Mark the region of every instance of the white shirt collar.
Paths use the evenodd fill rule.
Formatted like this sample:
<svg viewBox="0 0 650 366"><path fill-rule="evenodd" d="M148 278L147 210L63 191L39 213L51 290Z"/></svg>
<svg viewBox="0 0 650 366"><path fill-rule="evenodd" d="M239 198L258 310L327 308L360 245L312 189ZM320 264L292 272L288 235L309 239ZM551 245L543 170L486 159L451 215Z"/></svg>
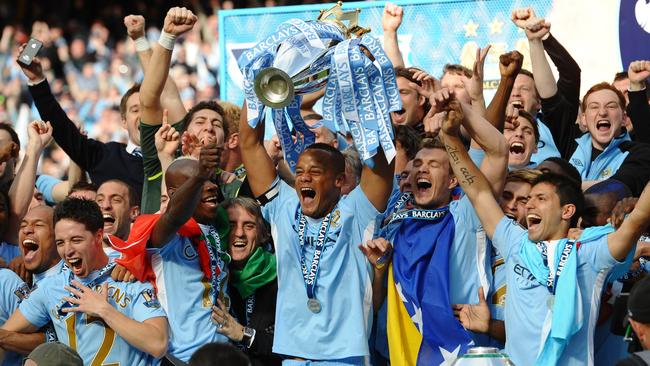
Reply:
<svg viewBox="0 0 650 366"><path fill-rule="evenodd" d="M140 148L141 147L137 145L132 142L130 138L129 139L126 147L126 151L130 154L134 153L133 152L136 148Z"/></svg>

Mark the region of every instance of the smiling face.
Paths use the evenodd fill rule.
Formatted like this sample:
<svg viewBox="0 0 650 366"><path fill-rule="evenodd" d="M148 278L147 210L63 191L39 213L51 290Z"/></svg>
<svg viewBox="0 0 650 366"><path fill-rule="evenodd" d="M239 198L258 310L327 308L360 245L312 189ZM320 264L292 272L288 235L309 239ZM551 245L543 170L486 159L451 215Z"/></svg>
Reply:
<svg viewBox="0 0 650 366"><path fill-rule="evenodd" d="M527 75L520 73L516 77L508 103L526 111L532 115L535 116L541 107L541 104L535 88L535 84L534 79Z"/></svg>
<svg viewBox="0 0 650 366"><path fill-rule="evenodd" d="M421 95L413 88L409 86L409 81L407 78L398 76L396 79L398 88L402 102L402 110L395 112L391 112L391 116L393 124L400 125L408 125L413 126L421 122L425 114L423 107L426 101L425 97Z"/></svg>
<svg viewBox="0 0 650 366"><path fill-rule="evenodd" d="M337 203L341 195L341 191L344 181L344 171L336 173L332 167L328 163L328 159L331 159L328 152L315 149L308 149L300 155L295 171L295 189L299 198L303 214L313 218L321 218L328 214L334 207Z"/></svg>
<svg viewBox="0 0 650 366"><path fill-rule="evenodd" d="M592 143L594 147L600 150L604 150L615 137L621 134L622 130L622 125L625 113L620 103L619 97L614 91L607 89L603 89L590 93L584 102L585 108L582 115L583 121L587 128L592 138Z"/></svg>
<svg viewBox="0 0 650 366"><path fill-rule="evenodd" d="M537 143L535 139L534 127L530 121L524 117L520 116L517 121L519 122L517 127L510 125L504 129L503 133L508 143L509 149L509 166L516 168L521 168L525 167L530 163L530 159L533 153L537 151Z"/></svg>
<svg viewBox="0 0 650 366"><path fill-rule="evenodd" d="M208 142L215 142L219 147L223 144L225 137L223 126L223 116L211 109L202 109L195 112L187 126L187 132L194 134L204 145Z"/></svg>
<svg viewBox="0 0 650 366"><path fill-rule="evenodd" d="M234 204L227 209L230 224L229 241L228 251L234 263L245 263L256 249L258 236L257 220L255 216L250 213L240 205Z"/></svg>
<svg viewBox="0 0 650 366"><path fill-rule="evenodd" d="M107 259L102 249L102 242L103 230L101 229L94 233L86 229L85 225L76 221L69 219L62 219L55 224L55 241L58 254L63 259L75 276L82 278L86 277L92 272L100 268Z"/></svg>
<svg viewBox="0 0 650 366"><path fill-rule="evenodd" d="M132 207L129 198L129 191L127 186L122 183L113 181L109 181L102 184L98 189L95 201L100 207L104 221L104 233L114 235L124 240L128 237L131 223L138 214L137 207Z"/></svg>
<svg viewBox="0 0 650 366"><path fill-rule="evenodd" d="M29 210L21 222L18 237L20 247L26 269L33 273L41 273L49 268L60 260L54 242L53 219L53 209L46 206L38 206Z"/></svg>
<svg viewBox="0 0 650 366"><path fill-rule="evenodd" d="M569 204L563 205L560 204L560 198L556 191L556 187L546 181L533 186L530 192L526 206L526 221L528 229L528 236L531 241L556 240L565 237L569 227L571 217L575 211L575 206Z"/></svg>
<svg viewBox="0 0 650 366"><path fill-rule="evenodd" d="M525 227L526 225L526 205L531 188L530 184L526 182L516 181L506 182L501 196L500 205L505 215Z"/></svg>
<svg viewBox="0 0 650 366"><path fill-rule="evenodd" d="M122 118L122 125L127 131L131 140L133 141L133 143L139 146L140 144L140 133L139 129L140 113L140 107L139 92L135 92L128 97L126 104L126 108L124 116Z"/></svg>
<svg viewBox="0 0 650 366"><path fill-rule="evenodd" d="M413 161L413 168L410 174L411 185L416 205L423 208L438 208L448 204L451 196L451 190L457 185L457 181L450 171L450 167L447 153L443 149L435 148L424 148L419 151Z"/></svg>

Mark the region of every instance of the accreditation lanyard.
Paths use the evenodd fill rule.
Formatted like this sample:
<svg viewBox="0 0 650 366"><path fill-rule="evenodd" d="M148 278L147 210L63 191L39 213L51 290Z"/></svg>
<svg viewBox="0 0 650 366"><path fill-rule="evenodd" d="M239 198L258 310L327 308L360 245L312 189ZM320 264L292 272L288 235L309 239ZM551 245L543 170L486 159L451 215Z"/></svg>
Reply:
<svg viewBox="0 0 650 366"><path fill-rule="evenodd" d="M570 240L565 243L562 252L555 271L551 270L548 263L548 255L547 244L544 242L540 242L536 243L537 248L541 253L544 265L549 269L549 273L547 278L546 287L550 294L554 295L557 287L557 283L561 274L563 271L569 258L569 256L575 244L575 240Z"/></svg>
<svg viewBox="0 0 650 366"><path fill-rule="evenodd" d="M102 280L104 276L112 270L116 264L114 262L110 262L100 270L96 278L92 280L84 286L91 288L92 289ZM62 301L56 308L58 317L67 315L62 310L73 306L70 302L66 301ZM72 283L74 276L72 269L70 269L68 279L68 286L74 287ZM76 298L76 297L72 292L67 297Z"/></svg>
<svg viewBox="0 0 650 366"><path fill-rule="evenodd" d="M306 244L304 238L304 234L306 226L306 217L299 211L298 230L299 239L301 246L301 264L303 276L307 291L307 295L309 299L315 298L314 293L318 276L319 268L325 242L330 225L332 213L337 209L335 207L323 220L320 226L316 242L315 249L309 270L306 265L305 250Z"/></svg>

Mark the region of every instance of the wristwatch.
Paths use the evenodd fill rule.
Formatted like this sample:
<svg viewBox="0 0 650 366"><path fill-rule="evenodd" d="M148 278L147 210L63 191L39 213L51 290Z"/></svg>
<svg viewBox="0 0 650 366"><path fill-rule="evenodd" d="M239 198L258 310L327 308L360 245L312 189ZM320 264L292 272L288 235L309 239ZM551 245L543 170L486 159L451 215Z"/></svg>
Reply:
<svg viewBox="0 0 650 366"><path fill-rule="evenodd" d="M255 329L248 327L244 327L243 338L242 336L241 344L245 346L246 348L250 348L252 345L255 337L256 331Z"/></svg>

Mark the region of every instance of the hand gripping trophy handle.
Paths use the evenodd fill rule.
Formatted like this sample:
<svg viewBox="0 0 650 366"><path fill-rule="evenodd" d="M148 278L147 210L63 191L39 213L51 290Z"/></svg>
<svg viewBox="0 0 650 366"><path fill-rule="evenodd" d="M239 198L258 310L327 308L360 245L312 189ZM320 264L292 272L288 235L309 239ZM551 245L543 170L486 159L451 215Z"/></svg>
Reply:
<svg viewBox="0 0 650 366"><path fill-rule="evenodd" d="M326 85L330 70L330 58L336 45L343 40L361 36L371 30L358 26L358 17L361 9L344 12L342 10L342 2L339 1L335 6L327 10L322 10L316 21L301 22L308 27L322 25L329 28L334 34L330 37L319 37L318 41L307 39L310 30L297 32L294 36L286 40L279 45L275 53L272 66L260 70L254 80L254 92L263 104L272 108L283 108L289 105L296 95L302 95L312 93L321 89ZM317 47L318 42L324 47Z"/></svg>

